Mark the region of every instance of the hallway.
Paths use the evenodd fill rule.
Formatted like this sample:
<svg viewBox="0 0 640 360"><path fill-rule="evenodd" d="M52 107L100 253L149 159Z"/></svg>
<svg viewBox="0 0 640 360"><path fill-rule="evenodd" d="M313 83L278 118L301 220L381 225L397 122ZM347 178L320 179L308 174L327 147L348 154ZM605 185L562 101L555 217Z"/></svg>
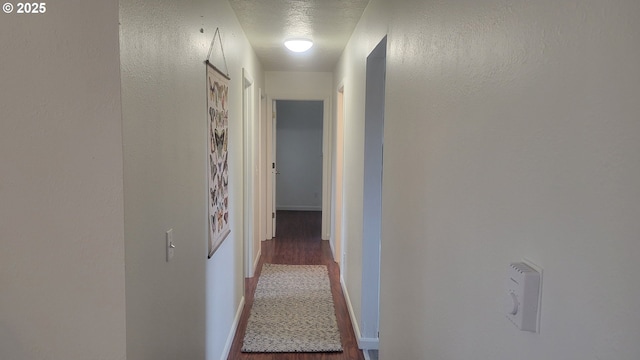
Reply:
<svg viewBox="0 0 640 360"><path fill-rule="evenodd" d="M326 359L364 359L362 352L358 348L357 343L340 284L339 275L339 266L333 261L329 241L321 241L321 212L297 211L278 211L276 237L272 240L262 242L262 254L254 277L245 280L245 305L228 359L232 360L241 359L251 359L256 360L279 359L285 360L290 359L303 360ZM242 343L255 290L263 263L306 265L324 265L328 267L337 319L341 335L344 351L340 353L241 353Z"/></svg>

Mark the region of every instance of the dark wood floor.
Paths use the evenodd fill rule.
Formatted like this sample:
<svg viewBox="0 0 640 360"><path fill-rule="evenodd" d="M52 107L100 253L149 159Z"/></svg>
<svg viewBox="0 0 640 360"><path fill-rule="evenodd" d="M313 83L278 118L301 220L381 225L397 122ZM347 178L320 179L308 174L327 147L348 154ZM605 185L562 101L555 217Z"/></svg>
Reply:
<svg viewBox="0 0 640 360"><path fill-rule="evenodd" d="M278 211L277 217L276 238L262 243L262 254L254 277L246 280L245 305L228 359L269 360L364 360L362 351L358 349L357 343L340 284L339 277L339 267L333 260L328 241L321 241L321 212L286 211ZM257 282L263 263L306 265L327 265L329 274L336 312L337 322L341 333L342 343L344 351L337 353L241 353L242 344Z"/></svg>

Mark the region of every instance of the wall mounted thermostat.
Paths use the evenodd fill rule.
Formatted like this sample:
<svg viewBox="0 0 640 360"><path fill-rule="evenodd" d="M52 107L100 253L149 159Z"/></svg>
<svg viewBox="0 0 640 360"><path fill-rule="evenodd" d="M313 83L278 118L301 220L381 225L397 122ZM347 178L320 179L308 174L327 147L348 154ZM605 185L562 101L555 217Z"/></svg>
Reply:
<svg viewBox="0 0 640 360"><path fill-rule="evenodd" d="M511 263L508 270L507 291L507 318L521 330L526 331L537 332L538 328L541 276L541 271L534 269L534 267L522 262Z"/></svg>

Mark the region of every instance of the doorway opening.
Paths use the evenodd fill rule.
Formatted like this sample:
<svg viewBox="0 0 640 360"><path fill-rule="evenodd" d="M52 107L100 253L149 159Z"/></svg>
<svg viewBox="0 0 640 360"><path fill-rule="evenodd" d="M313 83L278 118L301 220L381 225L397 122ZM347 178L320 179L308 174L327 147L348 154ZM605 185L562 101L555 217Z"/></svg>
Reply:
<svg viewBox="0 0 640 360"><path fill-rule="evenodd" d="M322 212L323 184L323 102L314 100L276 100L275 105L277 112L275 143L276 163L275 198L276 219L278 213L284 211ZM276 225L276 238L278 233Z"/></svg>
<svg viewBox="0 0 640 360"><path fill-rule="evenodd" d="M385 36L368 57L366 68L365 122L364 180L363 221L362 270L362 306L361 343L362 347L368 349L378 349L379 314L380 258L382 207L382 185L385 99L386 57L387 40Z"/></svg>
<svg viewBox="0 0 640 360"><path fill-rule="evenodd" d="M276 181L276 210L303 211L322 211L323 138L323 101L276 100L277 111L276 160L278 174Z"/></svg>
<svg viewBox="0 0 640 360"><path fill-rule="evenodd" d="M256 121L254 105L254 83L253 79L247 71L243 69L243 162L244 166L243 189L243 241L245 249L244 273L245 277L253 277L259 255L260 248L256 230L257 230L256 222L258 218L255 210L259 200L257 194L257 171L253 169L256 162L258 146L256 146L258 135L256 129L257 125Z"/></svg>
<svg viewBox="0 0 640 360"><path fill-rule="evenodd" d="M332 240L334 260L340 265L341 273L345 267L344 262L344 254L342 249L343 231L343 193L344 147L344 85L340 85L338 89L336 109L336 125L334 133L335 144L332 146L335 150L334 155L333 167L334 181L333 187L334 191L332 205L333 210L332 227Z"/></svg>
<svg viewBox="0 0 640 360"><path fill-rule="evenodd" d="M324 155L329 153L329 99L299 98L290 96L284 97L268 97L266 130L268 165L271 169L271 174L267 178L266 211L271 221L267 221L266 240L276 237L278 211L321 211L321 240L329 240L329 220L331 157Z"/></svg>

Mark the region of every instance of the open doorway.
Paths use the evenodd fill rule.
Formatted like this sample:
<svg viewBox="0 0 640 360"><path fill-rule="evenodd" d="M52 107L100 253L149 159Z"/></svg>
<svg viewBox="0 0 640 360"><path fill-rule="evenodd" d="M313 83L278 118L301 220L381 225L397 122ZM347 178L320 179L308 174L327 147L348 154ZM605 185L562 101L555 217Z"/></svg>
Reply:
<svg viewBox="0 0 640 360"><path fill-rule="evenodd" d="M326 156L330 151L329 139L330 123L328 115L330 111L330 100L315 96L296 96L292 94L281 94L277 91L275 96L268 96L266 121L267 161L270 172L266 177L266 186L267 190L265 211L270 221L266 221L266 241L276 237L277 210L277 193L281 191L276 187L278 179L282 173L277 160L277 149L287 148L278 145L278 124L281 113L277 103L288 103L300 105L310 103L322 108L321 137L315 137L320 140L320 144L315 143L312 147L307 146L314 154L315 158L321 160L321 171L318 178L321 183L321 188L307 193L314 201L317 197L320 201L321 221L321 240L329 240L330 212L330 200L331 156ZM281 209L293 207L297 211L305 209L314 210L318 209L317 203L308 204L291 202L287 203L282 202L278 204ZM319 124L316 122L313 130L317 132Z"/></svg>
<svg viewBox="0 0 640 360"><path fill-rule="evenodd" d="M276 104L277 108L276 163L279 174L276 180L276 210L302 211L318 211L322 210L323 133L323 105L321 101L277 100Z"/></svg>
<svg viewBox="0 0 640 360"><path fill-rule="evenodd" d="M338 89L337 97L336 118L336 122L334 132L334 145L333 174L333 179L332 220L332 240L334 260L341 265L341 275L344 268L344 254L342 250L342 243L343 201L344 141L344 85L341 84Z"/></svg>
<svg viewBox="0 0 640 360"><path fill-rule="evenodd" d="M276 111L274 145L275 143L276 173L274 197L276 214L282 211L306 211L321 212L323 195L323 136L324 106L323 101L307 100L275 100ZM275 229L276 238L278 233L278 228L276 224Z"/></svg>
<svg viewBox="0 0 640 360"><path fill-rule="evenodd" d="M366 68L365 125L364 176L363 227L362 268L362 298L361 309L362 315L361 334L362 338L360 342L363 348L370 349L378 349L380 264L382 201L382 187L385 93L386 63L386 50L387 42L385 37L368 56Z"/></svg>
<svg viewBox="0 0 640 360"><path fill-rule="evenodd" d="M260 255L260 251L257 222L260 214L256 211L259 203L258 191L257 187L259 174L255 165L258 158L258 135L257 122L255 114L254 92L253 79L249 73L243 68L243 150L243 165L244 169L243 184L243 244L245 249L244 270L245 277L253 277L256 265Z"/></svg>

